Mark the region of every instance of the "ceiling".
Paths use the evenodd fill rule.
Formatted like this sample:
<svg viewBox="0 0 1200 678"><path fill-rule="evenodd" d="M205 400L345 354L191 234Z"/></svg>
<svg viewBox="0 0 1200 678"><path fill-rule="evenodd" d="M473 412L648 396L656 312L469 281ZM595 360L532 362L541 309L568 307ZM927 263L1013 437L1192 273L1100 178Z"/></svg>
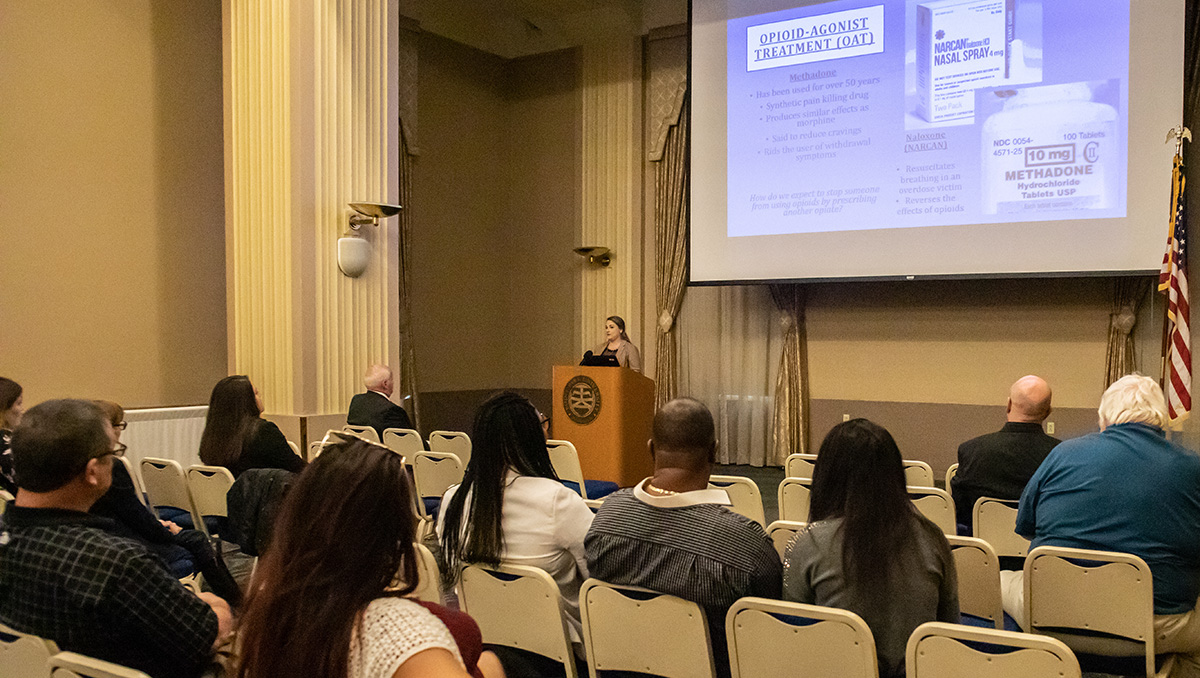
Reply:
<svg viewBox="0 0 1200 678"><path fill-rule="evenodd" d="M688 0L401 0L401 13L420 21L421 29L505 58L513 58L577 46L611 36L644 34L651 28L686 22Z"/></svg>

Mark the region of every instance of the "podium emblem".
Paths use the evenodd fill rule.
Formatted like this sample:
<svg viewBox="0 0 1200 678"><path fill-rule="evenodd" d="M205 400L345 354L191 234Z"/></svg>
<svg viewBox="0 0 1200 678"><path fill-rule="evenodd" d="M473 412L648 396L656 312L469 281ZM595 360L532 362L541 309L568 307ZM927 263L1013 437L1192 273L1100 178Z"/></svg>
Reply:
<svg viewBox="0 0 1200 678"><path fill-rule="evenodd" d="M580 425L587 425L596 419L600 412L601 406L601 395L597 384L589 376L579 375L569 380L563 390L563 406L566 413L573 422Z"/></svg>

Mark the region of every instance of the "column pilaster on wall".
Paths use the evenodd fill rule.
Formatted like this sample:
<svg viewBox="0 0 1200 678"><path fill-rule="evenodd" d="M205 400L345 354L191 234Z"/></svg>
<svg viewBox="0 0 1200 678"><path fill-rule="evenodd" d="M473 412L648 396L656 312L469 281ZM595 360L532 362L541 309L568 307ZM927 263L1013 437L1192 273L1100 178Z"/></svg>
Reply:
<svg viewBox="0 0 1200 678"><path fill-rule="evenodd" d="M582 199L581 244L609 247L614 253L610 267L584 266L581 273L580 352L591 349L602 339L603 319L610 315L619 315L626 319L631 337L644 354L653 346L654 328L640 327L646 297L642 272L642 248L644 240L644 224L642 212L642 121L643 117L642 42L639 36L623 35L584 45L582 51Z"/></svg>
<svg viewBox="0 0 1200 678"><path fill-rule="evenodd" d="M226 167L226 219L230 372L248 374L262 392L267 412L278 414L340 413L360 386L362 372L369 363L384 362L398 369L396 219L384 220L361 231L373 248L367 271L356 280L341 275L336 262L337 239L347 231L348 202L396 202L398 198L398 140L396 80L398 13L396 0L223 0Z"/></svg>

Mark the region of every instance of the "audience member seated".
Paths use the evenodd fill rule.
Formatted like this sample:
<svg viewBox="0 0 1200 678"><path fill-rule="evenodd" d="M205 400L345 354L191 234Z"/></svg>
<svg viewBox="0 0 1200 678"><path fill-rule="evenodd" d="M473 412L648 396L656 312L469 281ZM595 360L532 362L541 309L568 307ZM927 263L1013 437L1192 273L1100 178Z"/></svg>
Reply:
<svg viewBox="0 0 1200 678"><path fill-rule="evenodd" d="M16 382L10 379L0 377L0 489L15 496L17 488L13 471L12 457L10 449L12 431L19 424L24 411L22 387Z"/></svg>
<svg viewBox="0 0 1200 678"><path fill-rule="evenodd" d="M192 594L167 572L158 558L137 542L113 534L113 521L89 514L87 509L109 489L119 447L114 445L109 423L95 403L77 400L52 400L31 408L13 434L12 451L20 490L0 521L0 621L16 630L54 640L62 650L77 652L144 671L156 678L195 678L210 661L214 646L231 627L231 612L226 602L211 593Z"/></svg>
<svg viewBox="0 0 1200 678"><path fill-rule="evenodd" d="M364 383L367 391L353 397L349 406L347 417L347 424L358 426L371 426L382 439L384 429L391 428L411 429L412 425L407 412L401 407L390 400L394 387L392 371L385 365L376 364L369 368L364 377Z"/></svg>
<svg viewBox="0 0 1200 678"><path fill-rule="evenodd" d="M136 487L124 464L117 462L112 465L112 482L108 491L91 506L90 513L113 520L115 524L114 533L140 542L164 562L173 576L183 577L198 571L204 575L204 579L216 594L234 606L240 605L241 593L236 583L206 536L201 531L182 529L173 522L159 520L139 499ZM120 443L120 436L126 426L123 407L110 401L95 401L111 425L114 445L124 448Z"/></svg>
<svg viewBox="0 0 1200 678"><path fill-rule="evenodd" d="M283 503L270 548L259 563L239 626L240 662L235 675L241 678L324 678L497 677L495 657L480 658L479 628L465 614L406 598L418 584L418 560L413 541L415 531L408 478L402 458L379 445L348 437L332 437L320 456L298 478ZM445 618L461 632L457 639L439 618Z"/></svg>
<svg viewBox="0 0 1200 678"><path fill-rule="evenodd" d="M907 496L901 454L889 431L865 419L855 419L836 425L825 438L818 453L812 485L809 524L789 542L785 554L783 597L787 600L849 610L863 618L874 635L881 678L902 678L905 674L906 641L917 626L929 621L960 622L956 574L949 546L939 527L921 515Z"/></svg>
<svg viewBox="0 0 1200 678"><path fill-rule="evenodd" d="M579 586L588 576L583 541L594 516L581 497L560 483L550 461L543 432L535 407L517 393L503 392L488 399L477 411L471 435L473 450L461 484L452 487L443 495L437 529L449 573L457 573L463 563L497 564L501 561L543 569L555 579L565 602L573 639L581 643L578 601Z"/></svg>
<svg viewBox="0 0 1200 678"><path fill-rule="evenodd" d="M1200 676L1200 612L1196 611L1200 585L1200 456L1167 440L1163 429L1168 420L1165 400L1159 385L1149 377L1130 374L1113 383L1103 394L1098 411L1100 432L1064 442L1052 451L1028 484L1019 504L1016 532L1031 540L1031 549L1044 545L1131 553L1144 559L1152 571L1156 638L1155 650L1160 653L1179 653L1171 676ZM1004 610L1025 626L1023 572L1001 572Z"/></svg>
<svg viewBox="0 0 1200 678"><path fill-rule="evenodd" d="M705 608L716 665L721 675L730 675L725 634L725 615L731 605L740 597L755 596L777 599L780 595L782 565L777 552L761 525L729 509L730 501L724 490L707 488L716 450L714 421L706 405L687 397L668 402L655 416L649 450L655 465L654 475L634 487L611 494L600 508L585 539L588 568L592 576L609 583L641 586L696 602Z"/></svg>
<svg viewBox="0 0 1200 678"><path fill-rule="evenodd" d="M1051 412L1051 391L1044 379L1030 374L1012 384L1007 405L1007 422L999 431L968 440L958 447L958 468L950 488L954 499L960 532L970 536L975 502L982 497L1018 500L1028 481L1048 454L1061 441L1044 433L1042 424Z"/></svg>
<svg viewBox="0 0 1200 678"><path fill-rule="evenodd" d="M263 407L259 392L246 376L237 375L223 378L213 389L198 454L205 465L226 467L236 477L246 470L254 468L277 468L294 472L302 471L306 463L289 446L285 437L275 424L260 417Z"/></svg>

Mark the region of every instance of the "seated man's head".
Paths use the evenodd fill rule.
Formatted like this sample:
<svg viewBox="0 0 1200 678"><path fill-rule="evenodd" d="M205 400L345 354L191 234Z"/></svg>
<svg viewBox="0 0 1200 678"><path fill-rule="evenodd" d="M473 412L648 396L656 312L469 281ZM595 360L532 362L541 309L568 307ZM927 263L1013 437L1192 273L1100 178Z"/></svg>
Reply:
<svg viewBox="0 0 1200 678"><path fill-rule="evenodd" d="M1137 374L1131 374L1123 377L1109 386L1102 396L1098 412L1100 430L1112 425L1128 423L1141 423L1163 429L1168 422L1167 407L1163 393L1157 382L1151 378Z"/></svg>
<svg viewBox="0 0 1200 678"><path fill-rule="evenodd" d="M1007 409L1007 415L1008 421L1041 423L1049 416L1052 410L1051 403L1051 389L1043 379L1034 375L1027 375L1014 383L1011 388Z"/></svg>
<svg viewBox="0 0 1200 678"><path fill-rule="evenodd" d="M113 453L119 453L115 446L111 425L102 410L93 401L75 400L51 400L38 405L27 411L13 434L11 443L16 481L22 494L57 495L76 505L84 503L88 506L105 493L111 484Z"/></svg>
<svg viewBox="0 0 1200 678"><path fill-rule="evenodd" d="M701 402L691 398L678 398L667 403L657 412L654 419L650 451L654 459L656 475L666 468L689 474L708 476L711 465L715 461L716 444L714 420L708 408Z"/></svg>
<svg viewBox="0 0 1200 678"><path fill-rule="evenodd" d="M368 390L383 393L390 397L393 391L393 383L392 370L385 365L377 364L369 367L364 376L364 384Z"/></svg>

